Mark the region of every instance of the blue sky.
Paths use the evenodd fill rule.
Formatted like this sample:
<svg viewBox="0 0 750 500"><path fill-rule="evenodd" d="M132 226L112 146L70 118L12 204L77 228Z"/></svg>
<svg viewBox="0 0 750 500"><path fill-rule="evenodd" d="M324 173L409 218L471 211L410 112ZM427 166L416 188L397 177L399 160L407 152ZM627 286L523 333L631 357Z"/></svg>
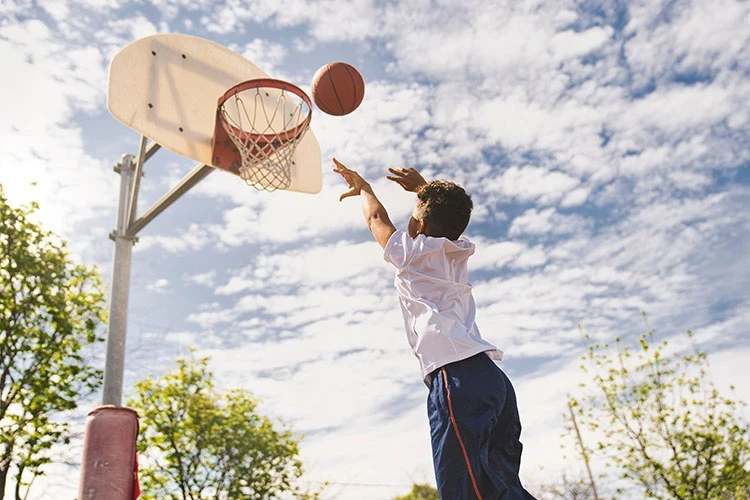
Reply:
<svg viewBox="0 0 750 500"><path fill-rule="evenodd" d="M330 480L327 499L386 499L407 491L412 481L433 482L423 384L403 333L390 270L364 225L356 200L337 201L345 186L329 169L332 154L370 179L396 224L405 227L414 199L384 179L388 166L414 166L429 178L446 177L461 183L472 193L476 208L467 234L479 247L470 264L481 332L507 353L503 366L516 385L524 428L523 479L533 486L581 469L563 458L559 446L566 395L577 391L579 358L585 347L578 324L599 340L622 336L631 343L644 329L638 312L646 310L660 337L681 342L687 328L710 354L713 376L721 387L747 377L750 263L750 4L731 0L630 1L346 1L302 2L58 0L54 2L11 0L0 5L0 56L7 76L0 81L0 181L12 203L40 202L39 221L68 240L75 258L100 268L110 282L119 178L111 169L123 154L136 152L139 136L112 118L106 110L107 65L127 43L157 32L178 32L204 37L234 49L272 75L308 88L314 72L327 61L344 60L359 68L367 84L365 100L356 112L343 118L315 113L312 124L323 151L323 189L320 194L258 193L231 175L214 172L141 232L133 259L125 393L140 376L165 373L190 347L207 356L222 388L244 387L264 399L263 411L290 423L305 436L301 450L310 484ZM146 210L195 165L191 161L161 150L146 164L138 210ZM53 467L48 480L35 486L35 498L54 498L77 490L77 478ZM739 387L738 397L750 402L748 387Z"/></svg>

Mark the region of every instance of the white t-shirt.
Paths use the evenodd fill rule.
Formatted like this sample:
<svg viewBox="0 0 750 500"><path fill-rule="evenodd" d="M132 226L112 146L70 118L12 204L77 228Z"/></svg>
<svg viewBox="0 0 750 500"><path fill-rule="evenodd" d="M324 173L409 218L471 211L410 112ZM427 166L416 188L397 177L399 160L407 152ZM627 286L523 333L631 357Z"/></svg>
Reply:
<svg viewBox="0 0 750 500"><path fill-rule="evenodd" d="M390 237L384 251L384 259L397 268L395 283L398 294L408 341L420 364L423 378L429 387L429 373L445 365L485 351L490 358L498 361L502 360L502 352L482 338L475 322L476 309L471 286L468 281L467 259L475 252L475 245L463 236L457 241L420 235L413 239L405 232L398 230Z"/></svg>

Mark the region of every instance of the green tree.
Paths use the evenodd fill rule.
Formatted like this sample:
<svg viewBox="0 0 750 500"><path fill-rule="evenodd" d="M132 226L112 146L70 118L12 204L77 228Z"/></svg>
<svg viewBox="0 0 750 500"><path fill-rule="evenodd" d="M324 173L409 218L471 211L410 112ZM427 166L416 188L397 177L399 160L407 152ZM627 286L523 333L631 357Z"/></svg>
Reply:
<svg viewBox="0 0 750 500"><path fill-rule="evenodd" d="M19 500L51 459L50 451L53 445L69 443L70 437L69 424L59 418L59 413L75 409L81 396L97 389L101 384L101 371L90 366L84 360L85 347L104 340L97 333L106 318L105 300L100 274L97 269L74 264L66 249L67 245L29 219L38 206L34 203L29 207L10 207L0 185L0 500L4 497L10 477L15 479L14 496Z"/></svg>
<svg viewBox="0 0 750 500"><path fill-rule="evenodd" d="M406 495L395 498L393 500L440 500L439 494L436 488L426 484L414 484L411 491Z"/></svg>
<svg viewBox="0 0 750 500"><path fill-rule="evenodd" d="M141 415L138 450L142 458L139 472L144 500L157 499L163 500L232 499L270 499L286 493L298 498L317 498L317 494L304 493L294 484L304 471L298 456L298 442L287 427L277 428L271 420L258 413L258 400L244 390L232 390L222 395L214 386L213 375L207 368L208 358L194 359L177 359L177 369L156 380L148 376L136 384L136 394L128 404Z"/></svg>
<svg viewBox="0 0 750 500"><path fill-rule="evenodd" d="M582 385L585 393L581 398L570 398L570 404L581 427L592 431L596 437L594 446L584 449L584 454L603 457L607 466L621 470L621 479L640 488L646 498L697 500L741 498L750 483L750 473L745 468L750 458L750 429L741 412L744 403L721 395L713 383L707 379L707 354L694 346L691 332L687 332L691 347L690 352L669 354L667 341L657 342L647 322L647 332L640 337L638 350L634 353L617 337L613 346L593 342L583 357L582 369L591 376L591 381Z"/></svg>

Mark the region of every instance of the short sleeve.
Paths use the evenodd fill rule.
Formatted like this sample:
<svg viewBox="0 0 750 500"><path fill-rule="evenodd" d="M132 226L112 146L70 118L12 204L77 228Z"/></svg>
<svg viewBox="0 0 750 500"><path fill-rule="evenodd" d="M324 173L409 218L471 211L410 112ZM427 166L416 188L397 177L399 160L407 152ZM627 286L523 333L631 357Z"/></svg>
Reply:
<svg viewBox="0 0 750 500"><path fill-rule="evenodd" d="M414 246L414 240L410 237L404 231L396 230L389 239L384 250L384 260L399 269L405 266L412 251Z"/></svg>

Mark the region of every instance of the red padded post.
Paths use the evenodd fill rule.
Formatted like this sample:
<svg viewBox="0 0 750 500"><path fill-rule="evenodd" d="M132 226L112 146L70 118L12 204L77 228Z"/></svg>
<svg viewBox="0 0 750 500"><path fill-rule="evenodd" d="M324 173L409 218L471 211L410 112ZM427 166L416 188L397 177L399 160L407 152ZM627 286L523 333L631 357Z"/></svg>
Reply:
<svg viewBox="0 0 750 500"><path fill-rule="evenodd" d="M137 484L136 445L138 430L138 414L132 409L111 405L105 405L92 410L88 415L86 423L81 475L77 500L134 500L139 492Z"/></svg>

